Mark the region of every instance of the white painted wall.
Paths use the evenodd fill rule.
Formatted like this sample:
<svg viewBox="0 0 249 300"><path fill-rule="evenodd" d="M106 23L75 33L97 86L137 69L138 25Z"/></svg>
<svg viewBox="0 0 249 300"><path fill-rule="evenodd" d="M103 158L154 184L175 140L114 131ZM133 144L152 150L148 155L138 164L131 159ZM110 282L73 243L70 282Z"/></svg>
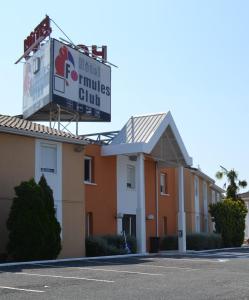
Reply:
<svg viewBox="0 0 249 300"><path fill-rule="evenodd" d="M199 195L199 179L196 175L194 178L194 188L195 210L195 230L197 233L200 232L200 212Z"/></svg>
<svg viewBox="0 0 249 300"><path fill-rule="evenodd" d="M137 162L135 161L131 161L128 156L122 155L118 155L117 158L117 213L129 214L133 214L136 215L137 206L138 184L138 177ZM133 165L135 168L136 175L135 184L135 188L133 189L127 188L127 165ZM121 234L122 228L122 223L119 219L118 224L117 232Z"/></svg>
<svg viewBox="0 0 249 300"><path fill-rule="evenodd" d="M35 179L37 183L38 183L43 173L44 174L48 184L51 188L53 190L54 202L55 203L57 220L58 220L62 229L62 145L63 144L54 142L43 140L36 139L35 156ZM44 144L50 145L54 147L56 147L56 172L54 173L46 172L42 172L41 169L41 149Z"/></svg>

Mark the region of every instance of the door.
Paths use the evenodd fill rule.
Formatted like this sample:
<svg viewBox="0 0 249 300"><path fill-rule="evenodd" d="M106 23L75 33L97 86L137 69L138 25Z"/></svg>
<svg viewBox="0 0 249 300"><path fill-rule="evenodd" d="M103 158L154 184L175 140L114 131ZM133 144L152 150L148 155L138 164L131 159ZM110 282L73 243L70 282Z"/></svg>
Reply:
<svg viewBox="0 0 249 300"><path fill-rule="evenodd" d="M136 215L126 214L124 214L122 221L122 229L125 234L128 235L136 237Z"/></svg>

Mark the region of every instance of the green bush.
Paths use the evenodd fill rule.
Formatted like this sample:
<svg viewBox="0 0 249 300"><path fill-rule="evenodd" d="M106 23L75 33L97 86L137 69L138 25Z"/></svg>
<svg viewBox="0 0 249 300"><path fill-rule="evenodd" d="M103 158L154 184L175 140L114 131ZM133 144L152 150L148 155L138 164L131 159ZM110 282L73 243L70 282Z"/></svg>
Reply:
<svg viewBox="0 0 249 300"><path fill-rule="evenodd" d="M101 236L107 241L107 243L119 249L123 249L124 248L125 240L123 235L103 235L105 236ZM137 247L136 238L132 236L128 235L126 238L127 244L132 253L136 253L137 251Z"/></svg>
<svg viewBox="0 0 249 300"><path fill-rule="evenodd" d="M9 256L13 259L19 261L34 260L51 259L56 258L61 248L60 243L60 226L56 219L55 214L52 192L43 178L40 185L38 184L32 179L26 182L22 182L19 186L15 187L16 196L13 200L8 220L7 221L7 227L9 231L9 239L7 249Z"/></svg>
<svg viewBox="0 0 249 300"><path fill-rule="evenodd" d="M115 255L119 255L126 254L127 252L124 247L124 237L120 235L106 235L104 236L91 236L87 238L86 239L86 256L102 256ZM128 244L130 248L132 253L136 253L136 239L128 236L127 239L127 244Z"/></svg>
<svg viewBox="0 0 249 300"><path fill-rule="evenodd" d="M247 213L247 209L244 202L241 200L225 199L224 201L209 205L209 211L215 224L215 231L221 234L224 246L227 247L240 247L244 241L245 219Z"/></svg>
<svg viewBox="0 0 249 300"><path fill-rule="evenodd" d="M212 233L195 233L191 234L187 234L186 241L187 246L186 246L188 250L202 250L215 249L222 248L222 240L221 235Z"/></svg>
<svg viewBox="0 0 249 300"><path fill-rule="evenodd" d="M186 237L186 246L187 250L204 250L221 248L222 246L222 240L221 235L212 233L193 233L191 234L187 234ZM163 250L177 250L178 248L178 236L176 235L171 235L169 236L164 236L161 240L160 249Z"/></svg>
<svg viewBox="0 0 249 300"><path fill-rule="evenodd" d="M163 250L177 250L178 248L178 239L177 235L170 235L162 237L160 244L160 249Z"/></svg>

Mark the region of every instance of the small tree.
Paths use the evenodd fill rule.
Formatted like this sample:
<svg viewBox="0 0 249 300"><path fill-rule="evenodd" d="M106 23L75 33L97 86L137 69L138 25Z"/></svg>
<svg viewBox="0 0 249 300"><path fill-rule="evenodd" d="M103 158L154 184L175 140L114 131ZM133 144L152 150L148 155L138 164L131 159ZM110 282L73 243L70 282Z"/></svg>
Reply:
<svg viewBox="0 0 249 300"><path fill-rule="evenodd" d="M22 182L19 186L15 187L16 196L13 201L9 217L7 221L7 227L9 231L9 241L7 247L8 254L16 260L34 260L54 258L57 256L61 248L58 245L58 239L60 242L60 229L57 220L54 222L55 216L54 212L52 209L53 197L48 193L49 189L45 184L46 183L45 178L41 180L41 185L38 184L32 179L26 182Z"/></svg>
<svg viewBox="0 0 249 300"><path fill-rule="evenodd" d="M226 191L226 198L230 198L235 200L238 199L238 192L240 187L245 188L247 185L246 179L241 181L238 179L238 174L234 169L230 170L230 171L225 168L221 166L221 170L216 173L216 177L217 179L221 179L225 176L226 176L228 183L228 185Z"/></svg>
<svg viewBox="0 0 249 300"><path fill-rule="evenodd" d="M45 236L44 255L44 259L52 259L57 257L61 250L61 240L60 236L61 228L59 222L57 221L56 214L54 207L54 203L53 192L52 190L47 183L44 175L43 174L39 182L42 192L42 199L44 204L48 219L47 222L49 223L47 224L48 230Z"/></svg>
<svg viewBox="0 0 249 300"><path fill-rule="evenodd" d="M209 211L215 223L215 229L216 233L220 233L222 235L222 239L225 247L233 247L231 246L240 247L244 240L245 218L247 213L247 209L244 202L241 200L235 201L232 199L225 199L224 201L209 205Z"/></svg>

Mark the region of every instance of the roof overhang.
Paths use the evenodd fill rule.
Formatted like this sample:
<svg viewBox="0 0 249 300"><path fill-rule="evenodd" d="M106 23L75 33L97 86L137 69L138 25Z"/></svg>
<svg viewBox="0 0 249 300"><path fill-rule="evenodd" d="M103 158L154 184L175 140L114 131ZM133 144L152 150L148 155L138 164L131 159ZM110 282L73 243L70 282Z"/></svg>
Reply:
<svg viewBox="0 0 249 300"><path fill-rule="evenodd" d="M51 135L44 133L30 131L20 130L15 128L11 128L2 126L0 126L0 133L5 133L18 135L36 138L54 141L57 142L61 142L73 144L82 145L86 145L87 143L87 142L83 140L79 140L71 138L53 135Z"/></svg>
<svg viewBox="0 0 249 300"><path fill-rule="evenodd" d="M129 143L111 144L106 146L102 146L102 152L101 152L103 156L118 155L127 155L137 153L143 153L151 155L154 159L166 165L175 165L192 166L192 158L188 154L174 121L169 111L161 123L148 142L133 143Z"/></svg>

